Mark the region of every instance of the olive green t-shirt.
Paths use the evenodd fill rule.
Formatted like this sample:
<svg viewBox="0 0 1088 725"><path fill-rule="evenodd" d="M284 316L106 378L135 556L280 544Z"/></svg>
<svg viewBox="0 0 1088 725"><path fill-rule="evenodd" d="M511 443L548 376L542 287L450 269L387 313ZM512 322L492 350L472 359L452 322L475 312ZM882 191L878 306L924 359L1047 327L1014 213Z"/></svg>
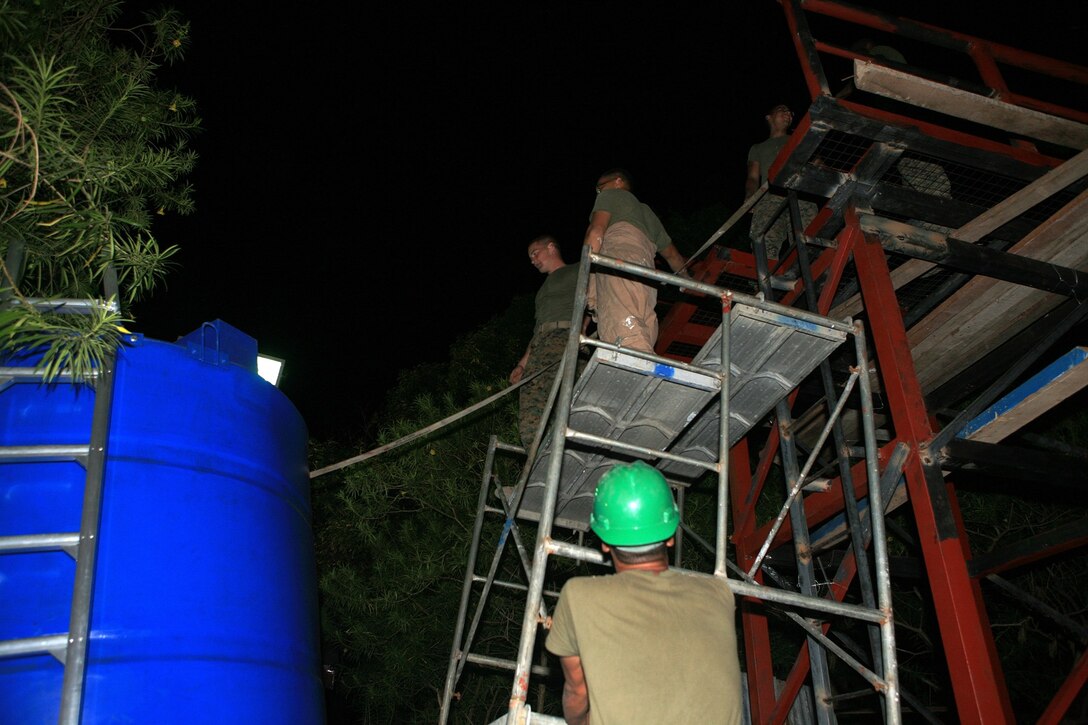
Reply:
<svg viewBox="0 0 1088 725"><path fill-rule="evenodd" d="M743 707L735 627L733 595L723 580L669 572L630 571L602 577L577 577L568 581L562 590L545 645L548 650L559 657L579 655L586 679L590 702L590 720L593 725L659 725L663 723L701 725L740 725Z"/></svg>
<svg viewBox="0 0 1088 725"><path fill-rule="evenodd" d="M592 211L606 211L610 213L609 226L621 222L628 222L643 232L659 252L668 247L672 241L656 214L645 204L640 202L631 192L624 189L607 189L598 194Z"/></svg>
<svg viewBox="0 0 1088 725"><path fill-rule="evenodd" d="M760 184L766 183L768 179L768 172L770 167L783 147L789 139L788 135L779 137L769 138L760 143L749 147L748 162L756 161L759 165L760 175Z"/></svg>
<svg viewBox="0 0 1088 725"><path fill-rule="evenodd" d="M538 327L542 323L561 321L570 321L573 313L574 299L580 263L566 265L549 273L540 288L535 298L535 322Z"/></svg>

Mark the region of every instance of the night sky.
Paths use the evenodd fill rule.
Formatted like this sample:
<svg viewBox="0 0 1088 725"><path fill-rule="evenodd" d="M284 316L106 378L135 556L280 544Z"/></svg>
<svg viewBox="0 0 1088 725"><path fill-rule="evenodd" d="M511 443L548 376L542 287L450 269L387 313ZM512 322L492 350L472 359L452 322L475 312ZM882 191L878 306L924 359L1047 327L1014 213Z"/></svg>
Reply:
<svg viewBox="0 0 1088 725"><path fill-rule="evenodd" d="M338 436L375 411L398 372L418 362L444 360L451 341L504 310L514 296L535 291L541 280L524 255L529 239L546 231L558 236L569 261L577 257L599 173L617 165L633 173L637 194L664 216L727 202L732 210L742 201L747 148L766 137L765 110L782 100L801 112L807 97L782 10L773 0L715 3L396 4L386 8L320 2L272 7L267 3L183 0L173 3L192 23L192 46L167 81L198 101L204 131L192 141L201 158L195 175L197 214L163 220L154 230L161 244L179 244L178 268L153 299L136 307L136 330L169 341L219 317L257 339L261 352L287 359L283 390L301 410L314 436ZM1046 0L1030 4L1037 12L1002 16L994 3L881 0L868 6L1084 64L1078 45L1085 32L1079 3ZM676 240L681 249L698 247L705 239Z"/></svg>

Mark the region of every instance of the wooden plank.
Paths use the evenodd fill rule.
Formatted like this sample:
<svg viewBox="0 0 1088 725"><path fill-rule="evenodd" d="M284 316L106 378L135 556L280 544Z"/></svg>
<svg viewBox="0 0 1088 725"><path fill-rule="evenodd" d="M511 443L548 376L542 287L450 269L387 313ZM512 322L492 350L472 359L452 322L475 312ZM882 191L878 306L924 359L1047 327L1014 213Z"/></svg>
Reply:
<svg viewBox="0 0 1088 725"><path fill-rule="evenodd" d="M1061 296L1000 282L1000 289L993 289L983 297L990 303L980 302L961 309L946 321L941 330L933 333L930 337L912 346L918 372L924 391L929 391L1008 337L1015 335L1062 300ZM971 290L966 286L956 293L970 294Z"/></svg>
<svg viewBox="0 0 1088 725"><path fill-rule="evenodd" d="M957 437L976 441L996 443L1008 437L1058 404L1088 386L1088 347L1076 347L1026 381L969 422Z"/></svg>
<svg viewBox="0 0 1088 725"><path fill-rule="evenodd" d="M1088 148L993 207L989 211L954 231L950 236L965 242L976 242L1012 219L1088 174Z"/></svg>
<svg viewBox="0 0 1088 725"><path fill-rule="evenodd" d="M1088 148L1088 125L1004 102L931 81L890 67L856 59L854 63L855 83L859 89L966 120L983 124L1012 133L1076 149Z"/></svg>
<svg viewBox="0 0 1088 725"><path fill-rule="evenodd" d="M975 277L907 332L919 379L925 392L932 390L966 366L971 364L1061 303L1064 297L985 277ZM1076 270L1088 270L1088 191L1081 194L1013 247L1009 251L1034 259L1053 263Z"/></svg>
<svg viewBox="0 0 1088 725"><path fill-rule="evenodd" d="M1030 349L1037 348L1055 326L1063 323L1077 306L1077 301L1068 300L1052 310L1017 335L1004 342L974 363L964 368L925 397L928 410L937 411L956 406L957 403L971 399L995 380L1001 373L1017 363Z"/></svg>
<svg viewBox="0 0 1088 725"><path fill-rule="evenodd" d="M964 242L976 242L1047 198L1088 174L1088 149L1086 149L982 214L953 232L948 236ZM896 291L934 267L933 263L911 259L891 272L893 285ZM855 294L830 311L829 316L836 319L857 315L864 309L860 294Z"/></svg>
<svg viewBox="0 0 1088 725"><path fill-rule="evenodd" d="M971 421L957 438L986 443L995 443L1006 438L1036 418L1088 385L1088 347L1077 347L1037 374ZM844 514L838 514L810 532L811 544L817 551L833 546L847 538L847 528ZM900 478L887 510L894 510L907 501L907 491ZM859 515L863 521L868 517L868 499L858 501ZM1051 454L1038 454L1047 457Z"/></svg>

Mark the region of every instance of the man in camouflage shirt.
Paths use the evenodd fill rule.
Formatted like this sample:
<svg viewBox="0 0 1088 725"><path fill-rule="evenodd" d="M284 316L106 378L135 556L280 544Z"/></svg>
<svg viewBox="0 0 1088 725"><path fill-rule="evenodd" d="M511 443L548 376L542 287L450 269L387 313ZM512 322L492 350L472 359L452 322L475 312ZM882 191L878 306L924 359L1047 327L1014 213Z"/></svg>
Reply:
<svg viewBox="0 0 1088 725"><path fill-rule="evenodd" d="M784 104L778 104L771 109L765 117L769 132L767 139L749 148L745 186L745 199L751 197L768 179L769 169L790 137L789 130L793 120L793 112ZM766 229L765 238L768 257L773 260L778 259L786 242L790 222L788 211L774 217L785 197L781 194L770 191L752 207L751 234L754 243ZM799 204L802 227L807 227L818 211L812 202L801 200Z"/></svg>
<svg viewBox="0 0 1088 725"><path fill-rule="evenodd" d="M535 239L528 245L528 254L531 264L547 276L536 296L534 334L522 357L509 376L509 381L513 384L530 375L559 361L563 356L570 332L575 290L578 278L579 263L567 265L564 261L557 243L553 237L544 235ZM559 366L555 366L521 388L519 404L519 427L523 445L527 448L531 445L542 415Z"/></svg>

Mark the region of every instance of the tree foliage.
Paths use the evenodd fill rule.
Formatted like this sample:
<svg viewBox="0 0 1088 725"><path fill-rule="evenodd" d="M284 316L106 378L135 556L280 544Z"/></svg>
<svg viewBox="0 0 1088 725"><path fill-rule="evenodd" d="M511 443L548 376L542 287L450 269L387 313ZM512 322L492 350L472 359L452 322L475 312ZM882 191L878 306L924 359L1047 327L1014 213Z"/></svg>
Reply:
<svg viewBox="0 0 1088 725"><path fill-rule="evenodd" d="M388 723L435 722L444 682L474 521L483 465L490 436L517 441L516 394L421 441L314 481L315 525L326 661L337 661L338 674L330 721ZM420 365L402 374L379 424L378 441L359 441L360 449L388 443L453 414L505 387L505 378L524 343L531 320L531 301L519 300L509 311L453 344L448 363ZM504 712L511 683L507 672L463 677L457 722L482 722ZM497 591L490 599L487 626L507 631L516 643L525 594ZM491 549L498 536L497 519L484 532L482 549ZM325 464L344 452L321 450L319 454ZM520 461L509 462L511 482Z"/></svg>
<svg viewBox="0 0 1088 725"><path fill-rule="evenodd" d="M123 329L124 307L149 294L168 270L176 247L161 247L150 230L156 216L193 212L192 188L185 181L197 158L187 144L199 125L193 99L156 85L156 74L163 64L178 61L188 43L189 27L174 10L159 11L135 27L117 27L123 9L121 0L0 0L0 43L7 51L0 60L0 253L5 259L0 282L6 301L0 324L0 353L51 345L56 367L67 366L83 373L115 346ZM30 298L100 298L109 270L117 274L119 298L108 312L96 316L60 315L31 304Z"/></svg>

